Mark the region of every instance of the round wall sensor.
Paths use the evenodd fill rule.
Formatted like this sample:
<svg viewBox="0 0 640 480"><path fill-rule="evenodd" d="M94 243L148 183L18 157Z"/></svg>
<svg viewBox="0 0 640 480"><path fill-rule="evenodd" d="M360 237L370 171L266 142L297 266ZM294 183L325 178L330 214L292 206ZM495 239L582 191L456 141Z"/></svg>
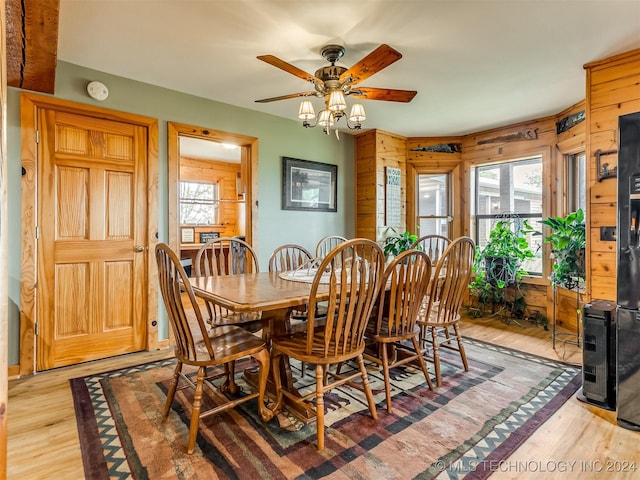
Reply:
<svg viewBox="0 0 640 480"><path fill-rule="evenodd" d="M105 100L108 96L109 92L107 87L102 83L98 81L91 81L87 86L87 92L90 97L96 100L101 101Z"/></svg>

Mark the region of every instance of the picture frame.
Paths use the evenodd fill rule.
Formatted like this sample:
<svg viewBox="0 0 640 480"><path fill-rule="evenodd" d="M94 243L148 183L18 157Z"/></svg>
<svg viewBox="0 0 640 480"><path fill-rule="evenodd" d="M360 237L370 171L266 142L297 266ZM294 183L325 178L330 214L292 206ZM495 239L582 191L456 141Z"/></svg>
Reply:
<svg viewBox="0 0 640 480"><path fill-rule="evenodd" d="M203 244L220 237L220 233L211 231L212 232L200 232L199 235L199 242Z"/></svg>
<svg viewBox="0 0 640 480"><path fill-rule="evenodd" d="M328 164L317 162L287 157L282 157L282 210L293 210L327 212L337 212L337 165Z"/></svg>
<svg viewBox="0 0 640 480"><path fill-rule="evenodd" d="M182 227L181 230L181 243L195 243L195 228L189 227Z"/></svg>

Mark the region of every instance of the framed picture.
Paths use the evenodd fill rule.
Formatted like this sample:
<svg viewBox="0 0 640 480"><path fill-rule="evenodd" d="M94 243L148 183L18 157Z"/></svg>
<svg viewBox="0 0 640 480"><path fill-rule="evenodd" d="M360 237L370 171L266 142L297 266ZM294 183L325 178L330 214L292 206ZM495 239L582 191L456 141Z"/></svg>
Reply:
<svg viewBox="0 0 640 480"><path fill-rule="evenodd" d="M195 229L191 227L182 227L181 230L181 243L194 243L195 241Z"/></svg>
<svg viewBox="0 0 640 480"><path fill-rule="evenodd" d="M220 237L220 233L218 232L200 232L199 235L199 242L203 244Z"/></svg>
<svg viewBox="0 0 640 480"><path fill-rule="evenodd" d="M337 165L326 164L322 163L286 157L282 157L282 210L297 210L331 212L337 212Z"/></svg>

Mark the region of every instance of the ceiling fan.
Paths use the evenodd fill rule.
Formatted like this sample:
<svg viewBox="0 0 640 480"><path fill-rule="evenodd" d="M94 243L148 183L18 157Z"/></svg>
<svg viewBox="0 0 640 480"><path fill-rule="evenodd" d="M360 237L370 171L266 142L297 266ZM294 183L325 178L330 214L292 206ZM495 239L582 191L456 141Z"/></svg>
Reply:
<svg viewBox="0 0 640 480"><path fill-rule="evenodd" d="M332 125L346 115L346 96L370 100L380 100L407 103L411 101L417 93L416 91L356 86L361 82L400 59L402 55L390 46L382 44L350 68L339 66L335 64L345 53L345 47L333 44L324 46L320 53L331 65L320 68L312 75L272 55L263 55L256 58L313 84L316 90L257 100L258 104L300 97L320 97L325 99L324 110L320 112L316 123L311 125L310 121L316 117L310 100L302 101L298 115L305 127L322 126L326 134ZM354 103L351 113L347 118L347 126L352 129L361 129L361 122L366 118L363 105Z"/></svg>

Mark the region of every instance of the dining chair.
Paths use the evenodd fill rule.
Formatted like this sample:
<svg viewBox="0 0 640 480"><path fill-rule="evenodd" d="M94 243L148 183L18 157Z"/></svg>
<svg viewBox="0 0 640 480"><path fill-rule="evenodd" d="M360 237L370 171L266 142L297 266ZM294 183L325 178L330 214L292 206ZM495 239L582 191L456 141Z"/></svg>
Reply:
<svg viewBox="0 0 640 480"><path fill-rule="evenodd" d="M275 249L269 260L269 271L274 271L278 272L295 270L313 261L313 257L309 251L303 247L293 244L285 244ZM289 319L288 330L292 332L299 331L304 331L307 327L307 304L292 311ZM316 327L324 325L322 321L326 316L326 308L316 303L316 310L315 321ZM301 375L305 376L306 366L302 361L301 368Z"/></svg>
<svg viewBox="0 0 640 480"><path fill-rule="evenodd" d="M312 260L313 258L312 254L302 246L294 244L286 244L278 247L273 251L269 259L269 270L281 272L294 270Z"/></svg>
<svg viewBox="0 0 640 480"><path fill-rule="evenodd" d="M417 323L423 299L429 287L432 269L430 259L426 253L415 250L408 250L395 257L387 266L385 270L380 291L374 312L374 322L369 324L366 335L374 344L376 354L368 354L365 349L365 358L382 366L384 376L387 412L392 414L390 368L417 361L425 377L429 389L433 390L431 379L425 363L419 343L420 328ZM395 348L395 360L389 364L389 348ZM402 351L404 355L398 355L398 351Z"/></svg>
<svg viewBox="0 0 640 480"><path fill-rule="evenodd" d="M444 236L434 234L430 234L421 237L412 244L411 247L425 252L429 257L431 261L432 267L435 267L442 256L445 250L451 242L451 240ZM426 307L428 303L428 297L425 297L424 306Z"/></svg>
<svg viewBox="0 0 640 480"><path fill-rule="evenodd" d="M186 387L195 388L192 404L187 451L188 455L193 453L200 419L227 410L247 401L256 399L261 418L265 421L272 419L272 412L264 406L264 397L269 369L269 354L265 341L241 328L232 325L208 327L203 318L187 276L178 258L168 245L161 243L156 246L155 252L158 269L158 278L161 293L175 339L175 354L177 361L163 411L164 418L168 416L180 379L186 381ZM207 376L207 368L226 365L246 356L252 357L259 363L259 378L257 391L217 405L209 410L201 411L202 398L205 386L212 390L220 389L212 382L227 374L216 369L213 376ZM195 383L182 372L183 365L198 367ZM185 296L195 315L195 320L190 321L185 308Z"/></svg>
<svg viewBox="0 0 640 480"><path fill-rule="evenodd" d="M452 242L448 237L432 234L430 235L426 235L419 238L411 246L411 248L418 249L426 253L430 258L432 265L436 265L446 248Z"/></svg>
<svg viewBox="0 0 640 480"><path fill-rule="evenodd" d="M269 260L269 271L282 272L295 270L313 260L311 253L303 247L293 244L286 244L276 248L273 252ZM293 310L290 317L292 321L290 327L293 330L303 327L307 319L307 309L306 305L300 308Z"/></svg>
<svg viewBox="0 0 640 480"><path fill-rule="evenodd" d="M459 351L465 372L469 370L468 364L459 328L460 310L469 286L475 254L475 245L472 239L468 237L459 237L449 245L436 265L426 308L418 321L421 331L420 335L422 351L426 358L434 363L436 378L436 385L441 387L441 374L439 352L440 347ZM427 354L430 345L432 352L430 358Z"/></svg>
<svg viewBox="0 0 640 480"><path fill-rule="evenodd" d="M209 276L236 275L253 272L259 272L259 265L256 253L248 243L238 238L230 237L221 237L208 242L199 249L195 257L194 274L196 278ZM256 331L263 327L260 321L260 314L237 314L211 301L205 301L209 317L209 321L212 325L241 324L246 330Z"/></svg>
<svg viewBox="0 0 640 480"><path fill-rule="evenodd" d="M334 388L360 377L372 418L377 419L377 413L364 362L363 355L365 346L364 335L381 284L385 261L384 253L378 244L371 240L361 238L346 241L334 248L322 261L311 284L308 313L308 328L304 331L273 338L271 343L272 369L277 396L274 412L279 412L284 397L307 408L312 408L312 400L315 396L315 407L317 427L317 450L324 450L324 394ZM315 389L307 394L299 396L282 388L280 376L280 363L284 356L315 365ZM359 368L345 375L330 373L327 367L356 358ZM327 308L324 328L315 329L316 305L321 297ZM328 294L317 295L320 287L328 290Z"/></svg>
<svg viewBox="0 0 640 480"><path fill-rule="evenodd" d="M316 258L323 258L334 248L347 240L346 238L341 236L335 235L331 235L323 238L317 243L316 250Z"/></svg>

